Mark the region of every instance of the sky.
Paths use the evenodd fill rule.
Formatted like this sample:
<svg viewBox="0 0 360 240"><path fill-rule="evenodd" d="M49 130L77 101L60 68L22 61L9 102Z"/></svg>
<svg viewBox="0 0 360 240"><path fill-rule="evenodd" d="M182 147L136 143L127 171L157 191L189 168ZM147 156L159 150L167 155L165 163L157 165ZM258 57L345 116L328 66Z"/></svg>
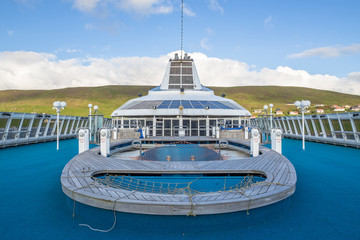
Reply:
<svg viewBox="0 0 360 240"><path fill-rule="evenodd" d="M84 86L119 85L160 85L169 59L180 50L181 0L3 0L0 4L0 89L51 89ZM360 95L360 0L306 0L300 1L278 0L184 0L183 35L183 49L194 59L202 84L208 86L247 86L261 85L300 86Z"/></svg>

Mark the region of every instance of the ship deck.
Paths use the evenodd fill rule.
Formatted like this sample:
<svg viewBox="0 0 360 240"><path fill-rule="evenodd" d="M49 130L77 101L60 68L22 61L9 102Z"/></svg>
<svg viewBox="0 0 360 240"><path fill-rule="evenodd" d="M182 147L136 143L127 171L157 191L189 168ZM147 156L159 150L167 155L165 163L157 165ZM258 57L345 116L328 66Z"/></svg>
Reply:
<svg viewBox="0 0 360 240"><path fill-rule="evenodd" d="M295 190L297 178L295 170L290 161L282 155L265 147L260 147L261 154L256 157L250 157L238 159L217 161L171 162L132 160L100 156L99 146L76 156L70 160L63 170L61 177L62 189L67 196L74 200L91 206L110 210L133 213L163 215L194 215L213 214L247 210L268 205L284 199L293 194ZM227 191L222 191L193 194L179 194L155 193L116 188L99 183L92 177L96 174L107 173L167 173L181 174L228 173L247 173L260 174L267 176L265 180L249 187ZM240 145L249 147L250 143L236 139L226 139L235 150ZM134 139L113 143L112 146L129 143ZM196 138L200 141L214 141L214 138Z"/></svg>

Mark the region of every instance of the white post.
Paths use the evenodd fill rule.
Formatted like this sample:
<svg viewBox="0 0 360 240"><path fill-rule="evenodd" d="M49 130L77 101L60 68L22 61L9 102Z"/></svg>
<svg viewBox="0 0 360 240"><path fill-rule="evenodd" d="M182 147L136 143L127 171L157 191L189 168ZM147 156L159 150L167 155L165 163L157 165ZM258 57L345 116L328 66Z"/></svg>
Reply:
<svg viewBox="0 0 360 240"><path fill-rule="evenodd" d="M80 129L79 132L79 154L85 151L89 150L89 130L87 129Z"/></svg>
<svg viewBox="0 0 360 240"><path fill-rule="evenodd" d="M207 116L206 121L206 136L209 136L210 129L209 122L210 124L209 117L209 116Z"/></svg>
<svg viewBox="0 0 360 240"><path fill-rule="evenodd" d="M258 129L252 129L251 132L251 148L250 150L252 157L255 157L259 155L259 148L260 138L260 134Z"/></svg>
<svg viewBox="0 0 360 240"><path fill-rule="evenodd" d="M273 104L271 104L273 103L269 104L270 110L270 129L274 128L273 127L272 118L272 112Z"/></svg>
<svg viewBox="0 0 360 240"><path fill-rule="evenodd" d="M100 134L100 145L101 155L107 157L110 153L110 130L108 129L101 129Z"/></svg>
<svg viewBox="0 0 360 240"><path fill-rule="evenodd" d="M216 129L216 138L220 138L220 127L217 126Z"/></svg>
<svg viewBox="0 0 360 240"><path fill-rule="evenodd" d="M249 137L249 127L245 127L245 139L248 139Z"/></svg>
<svg viewBox="0 0 360 240"><path fill-rule="evenodd" d="M156 118L154 115L153 122L153 136L156 136Z"/></svg>
<svg viewBox="0 0 360 240"><path fill-rule="evenodd" d="M147 126L145 129L145 134L147 139L150 135L150 128Z"/></svg>
<svg viewBox="0 0 360 240"><path fill-rule="evenodd" d="M301 101L296 101L295 104L296 107L300 109L301 109L302 117L302 143L303 147L302 145L303 150L305 150L305 124L304 113L306 108L310 106L311 102L307 100L303 100L300 102Z"/></svg>
<svg viewBox="0 0 360 240"><path fill-rule="evenodd" d="M63 110L66 106L66 102L55 101L53 104L53 109L56 110L57 114L57 150L59 150L59 140L60 130L59 119L59 115L62 109ZM39 126L40 128L40 125Z"/></svg>
<svg viewBox="0 0 360 240"><path fill-rule="evenodd" d="M117 138L117 127L114 127L113 132L113 139L116 140Z"/></svg>
<svg viewBox="0 0 360 240"><path fill-rule="evenodd" d="M301 108L302 116L302 147L304 151L305 149L305 133L304 129L305 131L304 126L305 128L304 119L304 111L306 110L302 109Z"/></svg>
<svg viewBox="0 0 360 240"><path fill-rule="evenodd" d="M185 137L185 130L183 128L183 122L182 115L180 115L179 118L179 137Z"/></svg>
<svg viewBox="0 0 360 240"><path fill-rule="evenodd" d="M57 150L59 150L59 118L60 110L57 110Z"/></svg>
<svg viewBox="0 0 360 240"><path fill-rule="evenodd" d="M91 142L92 129L91 116L91 112L92 104L88 104L89 110L89 131L90 129L89 139Z"/></svg>
<svg viewBox="0 0 360 240"><path fill-rule="evenodd" d="M282 135L282 130L280 129L272 129L271 134L271 149L281 154L282 152L282 141L281 143Z"/></svg>

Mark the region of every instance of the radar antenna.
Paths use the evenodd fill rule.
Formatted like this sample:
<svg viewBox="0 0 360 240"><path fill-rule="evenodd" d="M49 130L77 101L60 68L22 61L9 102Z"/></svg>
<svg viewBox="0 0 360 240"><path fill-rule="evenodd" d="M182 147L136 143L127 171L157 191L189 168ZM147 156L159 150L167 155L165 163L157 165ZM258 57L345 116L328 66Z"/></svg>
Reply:
<svg viewBox="0 0 360 240"><path fill-rule="evenodd" d="M182 58L183 50L183 0L181 0L181 54L180 59L182 62L183 56Z"/></svg>

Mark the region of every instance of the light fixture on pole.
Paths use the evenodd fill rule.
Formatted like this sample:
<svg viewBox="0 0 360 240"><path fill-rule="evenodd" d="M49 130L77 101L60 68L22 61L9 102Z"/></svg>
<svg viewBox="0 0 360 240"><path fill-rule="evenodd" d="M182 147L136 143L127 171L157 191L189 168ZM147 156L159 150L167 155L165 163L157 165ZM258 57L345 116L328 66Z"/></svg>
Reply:
<svg viewBox="0 0 360 240"><path fill-rule="evenodd" d="M305 109L309 107L311 103L309 100L303 100L300 102L301 101L297 101L294 103L296 107L300 109L302 114L302 140L303 150L305 150L305 122L304 117Z"/></svg>
<svg viewBox="0 0 360 240"><path fill-rule="evenodd" d="M272 118L272 109L274 105L271 103L269 104L270 110L270 129L274 128L273 127Z"/></svg>
<svg viewBox="0 0 360 240"><path fill-rule="evenodd" d="M90 135L89 133L90 140L91 142L91 137L92 133L91 128L91 112L92 104L88 104L89 110L89 127Z"/></svg>
<svg viewBox="0 0 360 240"><path fill-rule="evenodd" d="M264 105L264 112L265 122L264 120L265 126L264 125L265 131L265 142L267 142L268 138L268 130L267 132L268 125L267 121L268 107L267 105Z"/></svg>
<svg viewBox="0 0 360 240"><path fill-rule="evenodd" d="M59 137L60 133L59 124L59 115L62 110L66 107L66 102L62 101L63 102L57 101L56 100L53 104L53 109L56 110L57 114L57 150L59 150Z"/></svg>
<svg viewBox="0 0 360 240"><path fill-rule="evenodd" d="M97 136L96 138L95 134L98 129L98 121L97 114L98 106L96 105L95 104L93 108L94 110L94 116L95 114L94 119L94 141L96 141L96 140Z"/></svg>

